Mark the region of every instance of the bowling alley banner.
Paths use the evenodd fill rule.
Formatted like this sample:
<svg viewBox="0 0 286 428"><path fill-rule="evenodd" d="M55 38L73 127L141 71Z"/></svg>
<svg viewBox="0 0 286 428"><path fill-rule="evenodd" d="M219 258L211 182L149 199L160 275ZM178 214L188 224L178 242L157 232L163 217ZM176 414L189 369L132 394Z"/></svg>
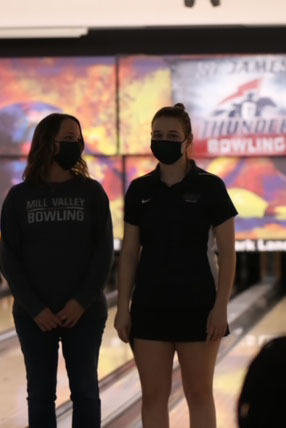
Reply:
<svg viewBox="0 0 286 428"><path fill-rule="evenodd" d="M114 228L114 236L118 241L122 239L124 194L131 180L152 170L157 162L150 151L151 121L156 111L164 106L182 101L191 117L194 136L194 141L189 155L196 160L198 166L222 177L239 214L236 219L236 251L286 251L286 55L207 55L153 56L138 55L114 57L14 58L0 59L0 206L10 187L20 181L36 124L44 117L53 112L67 112L79 118L82 125L85 142L85 154L91 176L101 182L109 196Z"/></svg>
<svg viewBox="0 0 286 428"><path fill-rule="evenodd" d="M257 158L241 157L221 157L219 158L198 158L197 162L199 166L208 171L221 177L226 185L229 194L238 212L238 215L235 220L236 240L236 247L237 251L286 251L286 157L261 157Z"/></svg>
<svg viewBox="0 0 286 428"><path fill-rule="evenodd" d="M150 123L154 114L159 108L179 102L183 103L191 117L194 136L192 155L199 157L240 156L246 157L269 156L286 156L286 55L264 55L160 56L139 56L119 57L119 68L120 84L119 88L120 142L120 152L126 154L150 154Z"/></svg>
<svg viewBox="0 0 286 428"><path fill-rule="evenodd" d="M281 251L285 252L286 250L286 240L261 240L263 239L254 240L246 239L248 240L236 241L235 242L235 250L238 252L254 252L258 251L263 252L281 252Z"/></svg>
<svg viewBox="0 0 286 428"><path fill-rule="evenodd" d="M123 239L123 207L124 203L123 196L123 166L122 157L118 156L114 157L109 156L103 157L85 156L91 178L93 178L100 182L107 194L109 199L112 218L114 239Z"/></svg>
<svg viewBox="0 0 286 428"><path fill-rule="evenodd" d="M24 156L28 154L34 130L38 122L46 116L52 113L67 113L77 117L82 125L86 153L102 155L115 155L117 151L116 122L116 88L115 57L49 57L45 58L0 58L0 85L1 89L0 102L0 155Z"/></svg>
<svg viewBox="0 0 286 428"><path fill-rule="evenodd" d="M183 102L191 116L195 134L194 152L198 157L240 156L281 156L286 154L286 55L257 55L235 56L185 58L173 60L171 66L174 102Z"/></svg>

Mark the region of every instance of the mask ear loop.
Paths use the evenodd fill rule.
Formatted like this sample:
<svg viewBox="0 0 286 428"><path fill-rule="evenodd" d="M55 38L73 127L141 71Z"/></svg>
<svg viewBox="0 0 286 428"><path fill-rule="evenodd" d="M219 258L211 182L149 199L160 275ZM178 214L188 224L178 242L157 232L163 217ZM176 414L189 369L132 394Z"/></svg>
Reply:
<svg viewBox="0 0 286 428"><path fill-rule="evenodd" d="M54 158L54 156L58 154L60 149L59 144L55 139L54 142L52 145L52 154L51 152L52 158Z"/></svg>
<svg viewBox="0 0 286 428"><path fill-rule="evenodd" d="M191 153L192 150L190 150L193 146L192 147L193 141L193 134L190 134L190 136L186 138L187 140L186 150L185 151L187 159L189 160L192 158L188 156L188 153Z"/></svg>
<svg viewBox="0 0 286 428"><path fill-rule="evenodd" d="M185 176L187 175L191 168L191 162L190 164L191 157L189 157L188 152L189 152L189 148L192 147L193 137L192 133L190 137L186 137L184 141L183 140L183 144L186 140L187 142L185 149L186 164L185 171Z"/></svg>

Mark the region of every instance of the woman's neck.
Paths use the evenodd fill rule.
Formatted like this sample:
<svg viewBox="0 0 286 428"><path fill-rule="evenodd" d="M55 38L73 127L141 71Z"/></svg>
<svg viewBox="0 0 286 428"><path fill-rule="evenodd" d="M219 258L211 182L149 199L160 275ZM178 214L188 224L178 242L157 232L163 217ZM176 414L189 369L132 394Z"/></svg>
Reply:
<svg viewBox="0 0 286 428"><path fill-rule="evenodd" d="M189 170L190 166L188 159L184 156L174 163L176 164L168 165L160 163L160 172L161 180L169 187L183 180L184 176L185 177Z"/></svg>
<svg viewBox="0 0 286 428"><path fill-rule="evenodd" d="M51 183L59 183L64 182L69 180L73 177L73 173L69 170L65 170L62 168L54 161L51 166L47 181Z"/></svg>

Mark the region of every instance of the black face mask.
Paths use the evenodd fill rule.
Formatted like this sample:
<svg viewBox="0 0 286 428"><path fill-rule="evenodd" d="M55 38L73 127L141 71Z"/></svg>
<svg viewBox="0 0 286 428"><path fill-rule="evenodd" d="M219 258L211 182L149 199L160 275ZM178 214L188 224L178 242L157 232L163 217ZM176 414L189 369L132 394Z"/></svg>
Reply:
<svg viewBox="0 0 286 428"><path fill-rule="evenodd" d="M74 167L79 160L80 160L82 151L83 151L83 142L81 141L59 141L59 152L53 157L56 161L64 170L68 170Z"/></svg>
<svg viewBox="0 0 286 428"><path fill-rule="evenodd" d="M158 140L152 139L151 142L151 149L154 156L162 163L170 165L174 163L182 157L181 147L183 142L179 141L167 140Z"/></svg>

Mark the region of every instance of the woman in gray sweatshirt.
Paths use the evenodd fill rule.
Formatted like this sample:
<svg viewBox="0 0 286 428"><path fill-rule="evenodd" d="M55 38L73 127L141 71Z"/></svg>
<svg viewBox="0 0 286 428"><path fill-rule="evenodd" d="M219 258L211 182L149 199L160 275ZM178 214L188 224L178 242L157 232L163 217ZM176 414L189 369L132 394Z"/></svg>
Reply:
<svg viewBox="0 0 286 428"><path fill-rule="evenodd" d="M25 362L27 377L29 428L56 428L55 404L56 394L56 379L59 341L61 341L68 374L73 404L73 428L100 428L100 403L97 373L98 353L107 316L107 307L103 289L107 281L113 255L112 223L107 195L99 183L89 177L87 166L82 157L84 145L80 123L74 116L55 113L44 118L37 126L35 130L22 183L11 188L3 204L1 219L2 247L2 268L14 298L13 315Z"/></svg>

